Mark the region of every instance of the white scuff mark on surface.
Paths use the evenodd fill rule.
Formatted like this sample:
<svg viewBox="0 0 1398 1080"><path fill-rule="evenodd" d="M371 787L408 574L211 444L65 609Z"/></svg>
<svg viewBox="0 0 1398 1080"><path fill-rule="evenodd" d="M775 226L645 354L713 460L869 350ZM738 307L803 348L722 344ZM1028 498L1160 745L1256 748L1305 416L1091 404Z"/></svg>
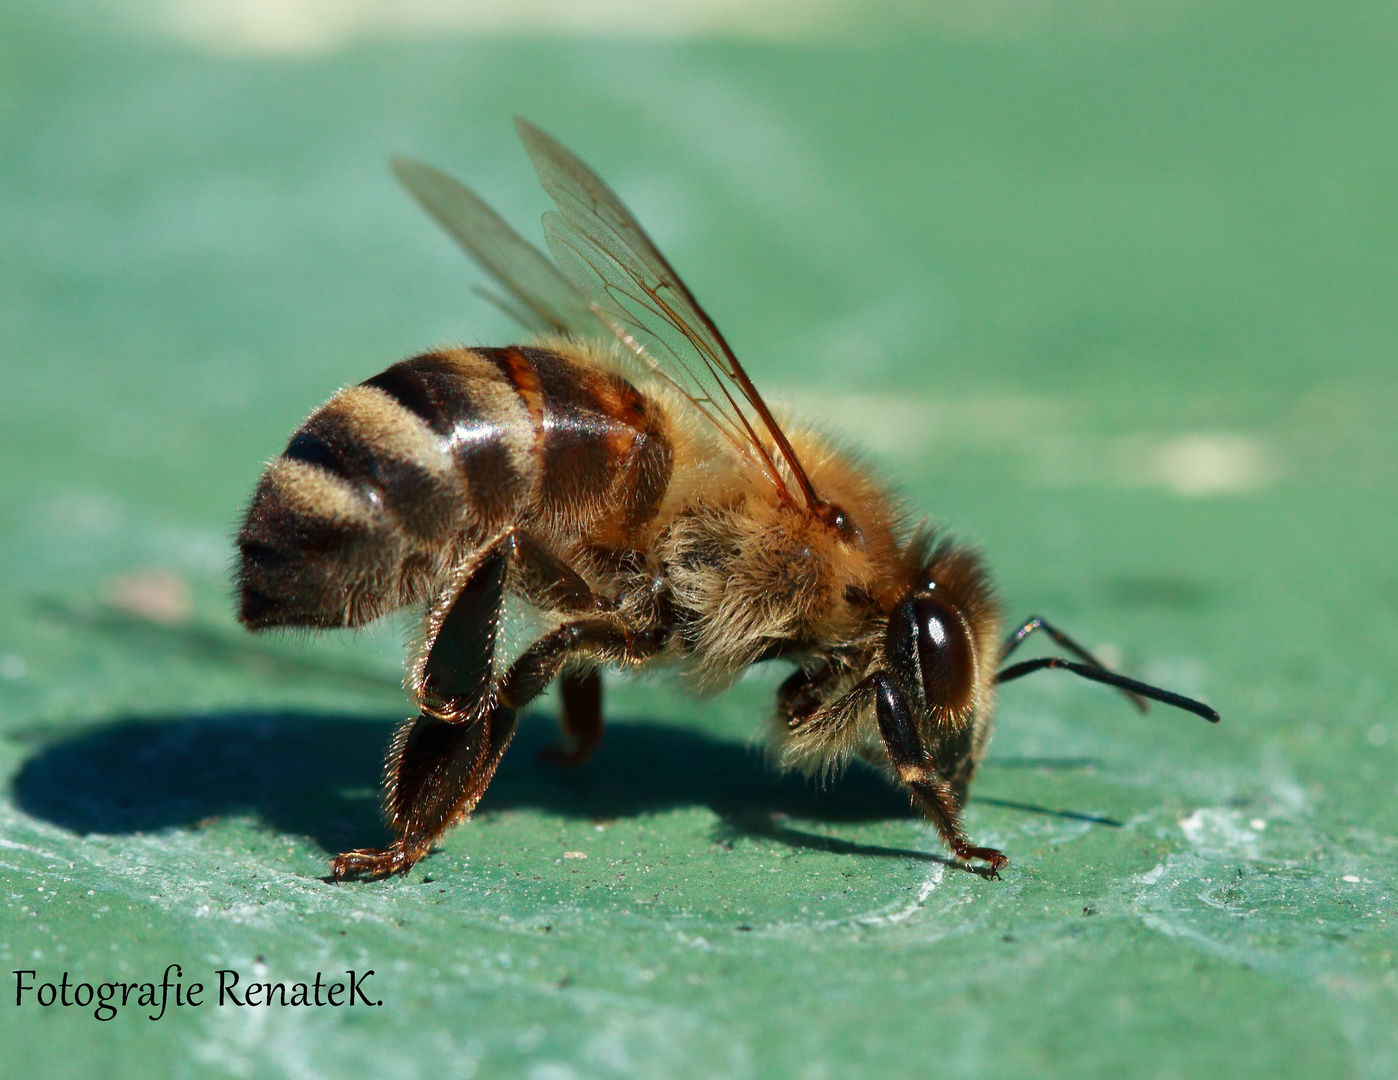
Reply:
<svg viewBox="0 0 1398 1080"><path fill-rule="evenodd" d="M944 879L946 866L939 864L934 866L928 878L920 884L916 899L895 912L872 914L857 917L854 921L862 925L895 925L906 921L923 908L928 898Z"/></svg>
<svg viewBox="0 0 1398 1080"><path fill-rule="evenodd" d="M1178 823L1186 839L1202 853L1256 860L1259 856L1259 833L1244 825L1242 811L1217 807L1197 809Z"/></svg>

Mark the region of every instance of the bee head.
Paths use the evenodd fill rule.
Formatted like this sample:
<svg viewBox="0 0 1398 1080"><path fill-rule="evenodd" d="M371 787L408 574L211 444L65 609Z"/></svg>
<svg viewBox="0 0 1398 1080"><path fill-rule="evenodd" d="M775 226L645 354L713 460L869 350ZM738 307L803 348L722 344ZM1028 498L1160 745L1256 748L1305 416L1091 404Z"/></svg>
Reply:
<svg viewBox="0 0 1398 1080"><path fill-rule="evenodd" d="M983 568L975 554L942 542L921 557L887 619L884 644L889 670L934 728L944 731L961 729L969 721L979 702L989 697L998 631L998 614Z"/></svg>

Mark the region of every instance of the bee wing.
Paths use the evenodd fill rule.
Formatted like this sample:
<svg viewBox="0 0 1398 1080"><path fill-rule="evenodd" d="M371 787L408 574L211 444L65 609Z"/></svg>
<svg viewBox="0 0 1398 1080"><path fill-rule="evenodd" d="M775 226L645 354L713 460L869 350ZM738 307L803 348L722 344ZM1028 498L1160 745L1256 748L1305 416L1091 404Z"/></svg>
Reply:
<svg viewBox="0 0 1398 1080"><path fill-rule="evenodd" d="M573 153L527 122L516 118L516 126L543 185L559 209L544 216L545 240L563 272L599 318L651 369L679 389L734 445L738 451L765 471L789 504L797 503L767 447L774 444L812 511L822 505L788 440L720 332L635 219L605 183Z"/></svg>
<svg viewBox="0 0 1398 1080"><path fill-rule="evenodd" d="M518 234L473 192L440 170L419 161L400 157L392 159L392 170L412 196L495 280L526 307L524 311L488 290L479 290L485 297L529 329L610 340L613 330L601 321L549 258Z"/></svg>

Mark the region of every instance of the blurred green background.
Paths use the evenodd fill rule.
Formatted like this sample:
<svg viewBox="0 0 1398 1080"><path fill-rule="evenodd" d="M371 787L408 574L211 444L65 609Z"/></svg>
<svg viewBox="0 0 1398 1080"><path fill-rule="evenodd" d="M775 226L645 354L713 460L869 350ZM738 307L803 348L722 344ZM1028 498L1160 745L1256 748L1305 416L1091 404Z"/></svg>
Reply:
<svg viewBox="0 0 1398 1080"><path fill-rule="evenodd" d="M8 1075L490 1077L1392 1077L1398 1074L1395 707L1398 343L1398 12L1391 4L949 0L934 3L502 2L274 0L12 3L0 7L0 447L0 1070ZM534 710L476 817L403 880L338 888L322 882L329 853L381 840L375 794L383 742L405 706L398 684L404 621L339 638L249 638L232 622L231 532L262 466L303 416L336 389L444 340L502 345L514 329L470 292L477 272L392 184L385 157L406 151L458 173L533 237L546 203L508 122L518 112L580 151L628 200L729 336L762 388L859 445L916 506L984 548L1011 614L1044 612L1138 675L1207 699L1225 715L1218 729L1162 708L1140 718L1104 689L1048 674L1005 688L995 742L967 812L971 834L1014 860L998 883L946 866L936 836L873 774L856 770L826 791L767 771L757 742L780 671L756 672L726 696L695 703L667 683L610 683L608 740L587 768L563 774L534 760L554 724L550 699ZM14 1007L12 970L147 982L171 962L195 979L225 966L271 982L371 967L382 1009L126 1011L106 1024L82 1009Z"/></svg>

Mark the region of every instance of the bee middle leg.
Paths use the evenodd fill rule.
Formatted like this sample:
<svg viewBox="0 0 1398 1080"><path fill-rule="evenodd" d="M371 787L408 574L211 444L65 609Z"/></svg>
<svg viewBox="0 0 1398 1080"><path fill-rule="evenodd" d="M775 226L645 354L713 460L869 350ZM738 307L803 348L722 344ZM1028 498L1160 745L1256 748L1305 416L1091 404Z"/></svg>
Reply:
<svg viewBox="0 0 1398 1080"><path fill-rule="evenodd" d="M609 599L594 592L580 575L527 534L515 531L510 538L519 590L544 609L576 615L598 614L612 611L613 605ZM558 677L561 700L560 722L564 742L541 751L539 757L564 766L577 766L587 761L600 743L603 731L602 684L599 675L592 669L565 670Z"/></svg>
<svg viewBox="0 0 1398 1080"><path fill-rule="evenodd" d="M550 682L569 666L579 664L638 663L654 655L663 648L669 632L663 627L635 629L624 626L613 618L592 618L566 623L540 639L516 659L497 687L497 701L516 709L522 708L544 691Z"/></svg>
<svg viewBox="0 0 1398 1080"><path fill-rule="evenodd" d="M539 755L542 759L567 767L577 766L586 762L600 743L603 734L602 683L597 670L565 672L558 677L561 700L560 722L565 741L561 744L545 748Z"/></svg>

